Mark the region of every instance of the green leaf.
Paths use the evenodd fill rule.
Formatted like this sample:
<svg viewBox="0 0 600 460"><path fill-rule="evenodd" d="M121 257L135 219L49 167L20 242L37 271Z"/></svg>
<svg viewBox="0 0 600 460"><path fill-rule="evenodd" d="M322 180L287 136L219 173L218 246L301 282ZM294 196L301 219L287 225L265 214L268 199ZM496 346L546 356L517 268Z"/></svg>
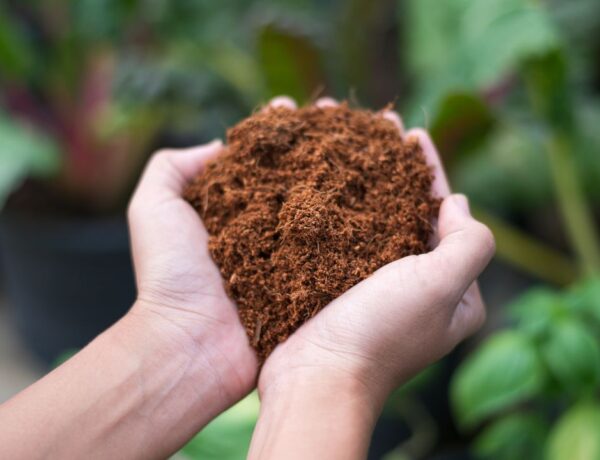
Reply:
<svg viewBox="0 0 600 460"><path fill-rule="evenodd" d="M536 460L541 458L547 429L546 422L536 415L515 413L495 421L479 434L474 443L474 451L478 457L486 459L503 460L525 459Z"/></svg>
<svg viewBox="0 0 600 460"><path fill-rule="evenodd" d="M556 49L560 43L548 13L540 3L529 0L490 0L483 2L471 1L465 12L462 23L465 52L468 57L472 81L479 87L486 87L496 82L505 75L519 67L521 63Z"/></svg>
<svg viewBox="0 0 600 460"><path fill-rule="evenodd" d="M497 121L497 127L473 153L461 157L452 174L451 181L455 187L473 197L474 202L488 209L493 209L498 212L520 210L527 211L544 205L552 196L552 184L550 171L541 142L534 136L535 128L521 123L508 123L504 121Z"/></svg>
<svg viewBox="0 0 600 460"><path fill-rule="evenodd" d="M493 336L460 366L451 383L451 396L456 415L460 423L466 427L470 427L498 412L537 395L544 385L546 374L533 344L526 335L516 331L505 331Z"/></svg>
<svg viewBox="0 0 600 460"><path fill-rule="evenodd" d="M578 313L583 313L585 318L589 318L596 322L599 327L600 325L600 277L592 277L588 279L572 288L569 292L565 294L565 301L571 309Z"/></svg>
<svg viewBox="0 0 600 460"><path fill-rule="evenodd" d="M580 394L584 392L591 392L596 389L600 380L600 347L596 338L589 331L584 323L571 319L558 322L553 325L551 333L541 347L541 353L553 376L564 386L565 390L574 394Z"/></svg>
<svg viewBox="0 0 600 460"><path fill-rule="evenodd" d="M571 409L560 418L551 433L548 441L547 450L547 460L600 460L600 406L594 402L585 402Z"/></svg>
<svg viewBox="0 0 600 460"><path fill-rule="evenodd" d="M571 89L569 85L566 56L560 51L549 51L548 53L535 57L528 62L525 68L525 76L534 111L552 127L571 130L574 120L573 107L571 99Z"/></svg>
<svg viewBox="0 0 600 460"><path fill-rule="evenodd" d="M563 318L567 317L569 313L566 305L560 293L546 288L534 288L527 292L508 307L509 313L512 318L516 319L519 329L529 334L534 337L540 337L551 332L554 324Z"/></svg>
<svg viewBox="0 0 600 460"><path fill-rule="evenodd" d="M466 92L450 92L442 99L436 112L436 116L432 122L430 131L434 140L447 161L453 159L455 155L468 153L480 144L490 132L494 125L494 117L485 102L475 94Z"/></svg>
<svg viewBox="0 0 600 460"><path fill-rule="evenodd" d="M407 34L405 41L408 45L408 65L415 75L419 90L409 120L423 124L418 115L423 111L428 114L448 92L461 91L478 91L492 89L502 84L507 77L519 71L525 63L536 57L545 55L561 47L561 41L548 12L541 3L530 0L492 0L479 2L468 0L411 0L408 7Z"/></svg>
<svg viewBox="0 0 600 460"><path fill-rule="evenodd" d="M56 144L49 138L26 125L11 119L7 116L0 113L0 163L2 167L0 171L0 208L2 207L9 194L22 180L31 175L43 176L56 173L60 164L59 150Z"/></svg>
<svg viewBox="0 0 600 460"><path fill-rule="evenodd" d="M185 458L196 460L241 460L246 459L252 435L258 416L260 406L258 395L254 392L215 419L208 425L184 447L178 452Z"/></svg>
<svg viewBox="0 0 600 460"><path fill-rule="evenodd" d="M258 40L259 53L262 70L266 80L269 95L274 96L284 94L289 95L301 103L305 102L318 87L324 84L323 72L321 66L321 60L319 51L309 38L271 24L261 30Z"/></svg>

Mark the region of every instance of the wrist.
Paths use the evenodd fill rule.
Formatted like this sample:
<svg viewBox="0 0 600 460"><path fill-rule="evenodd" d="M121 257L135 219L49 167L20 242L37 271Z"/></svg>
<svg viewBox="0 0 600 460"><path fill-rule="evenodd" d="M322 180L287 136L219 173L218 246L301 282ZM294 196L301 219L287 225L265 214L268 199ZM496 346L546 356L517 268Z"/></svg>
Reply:
<svg viewBox="0 0 600 460"><path fill-rule="evenodd" d="M259 420L252 442L249 458L341 458L346 459L366 457L372 432L381 410L381 405L374 401L368 389L360 382L345 375L317 374L307 369L300 372L291 373L269 382L259 382L259 391L261 399L261 408Z"/></svg>
<svg viewBox="0 0 600 460"><path fill-rule="evenodd" d="M339 407L340 403L350 411L356 409L364 416L365 420L375 422L379 416L386 398L378 393L374 393L370 383L340 370L327 370L307 368L292 370L265 382L262 373L258 384L258 390L261 401L264 405L276 404L280 401L284 401L288 399L301 399L317 401L325 408L332 406Z"/></svg>
<svg viewBox="0 0 600 460"><path fill-rule="evenodd" d="M256 357L249 345L244 329L239 322L225 323L210 319L194 312L145 301L138 299L124 319L136 324L137 329L143 329L147 339L153 341L160 340L165 350L170 350L171 354L184 355L203 362L205 367L199 380L204 383L208 374L221 385L218 391L221 397L225 397L231 405L243 397L255 386L258 367Z"/></svg>

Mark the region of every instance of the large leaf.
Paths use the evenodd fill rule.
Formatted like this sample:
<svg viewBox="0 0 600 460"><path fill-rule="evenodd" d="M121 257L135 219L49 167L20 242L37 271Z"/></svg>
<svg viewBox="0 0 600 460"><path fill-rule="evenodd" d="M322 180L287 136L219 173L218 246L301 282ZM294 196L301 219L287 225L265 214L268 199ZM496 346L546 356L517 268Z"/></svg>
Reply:
<svg viewBox="0 0 600 460"><path fill-rule="evenodd" d="M490 416L513 405L526 400L538 394L547 378L536 350L527 335L514 331L506 331L492 337L459 368L451 384L451 397L458 420L466 427L470 427Z"/></svg>
<svg viewBox="0 0 600 460"><path fill-rule="evenodd" d="M506 460L522 459L535 460L542 458L543 449L547 428L545 421L536 415L516 413L504 417L492 423L475 439L474 450L478 457L483 459Z"/></svg>
<svg viewBox="0 0 600 460"><path fill-rule="evenodd" d="M548 11L544 9L541 3L530 0L488 0L484 2L471 1L463 17L462 27L463 43L467 57L472 81L477 87L486 87L496 82L506 74L516 69L523 62L535 57L545 54L559 46L558 36L552 24Z"/></svg>
<svg viewBox="0 0 600 460"><path fill-rule="evenodd" d="M553 376L561 383L565 390L575 394L580 394L585 391L592 392L596 389L600 380L600 347L596 338L589 331L585 324L571 319L561 321L553 324L552 331L541 348L542 355Z"/></svg>
<svg viewBox="0 0 600 460"><path fill-rule="evenodd" d="M565 296L565 303L576 312L580 313L586 318L592 319L599 328L600 326L600 277L596 276L588 279L572 288Z"/></svg>
<svg viewBox="0 0 600 460"><path fill-rule="evenodd" d="M47 175L55 173L58 169L60 162L60 157L57 145L49 138L27 126L11 119L6 115L0 114L0 209L11 191L25 178L30 175Z"/></svg>
<svg viewBox="0 0 600 460"><path fill-rule="evenodd" d="M571 409L561 417L552 431L549 438L546 458L549 460L600 460L600 407L597 403L587 402L579 405Z"/></svg>
<svg viewBox="0 0 600 460"><path fill-rule="evenodd" d="M260 404L257 393L252 393L244 399L218 417L209 424L179 452L182 456L191 460L241 460L246 459L251 438L258 416Z"/></svg>
<svg viewBox="0 0 600 460"><path fill-rule="evenodd" d="M512 318L516 319L519 329L528 333L535 337L539 337L551 333L554 324L569 315L568 308L562 297L561 293L545 288L533 288L511 304L508 309Z"/></svg>
<svg viewBox="0 0 600 460"><path fill-rule="evenodd" d="M407 36L409 68L415 73L418 89L418 106L414 107L409 120L419 123L422 111L435 114L440 100L450 91L468 91L490 89L502 84L505 78L519 70L524 63L535 57L546 55L560 47L560 40L548 13L540 3L529 0L490 0L481 2L466 0L411 0L408 7Z"/></svg>

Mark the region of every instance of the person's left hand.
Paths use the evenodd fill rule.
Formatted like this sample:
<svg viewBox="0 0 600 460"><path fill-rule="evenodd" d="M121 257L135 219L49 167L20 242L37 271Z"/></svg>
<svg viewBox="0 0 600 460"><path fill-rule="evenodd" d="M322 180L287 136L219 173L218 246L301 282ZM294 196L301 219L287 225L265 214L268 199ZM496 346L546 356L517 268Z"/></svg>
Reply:
<svg viewBox="0 0 600 460"><path fill-rule="evenodd" d="M138 290L137 300L130 313L149 321L161 337L168 337L176 351L205 361L206 378L216 378L219 385L219 397L224 397L223 409L236 402L254 387L257 373L257 360L238 317L235 305L226 295L219 271L210 256L208 248L208 234L194 208L182 198L183 189L211 158L219 154L224 148L220 140L206 145L182 150L164 150L156 153L150 161L131 201L128 212L133 256Z"/></svg>

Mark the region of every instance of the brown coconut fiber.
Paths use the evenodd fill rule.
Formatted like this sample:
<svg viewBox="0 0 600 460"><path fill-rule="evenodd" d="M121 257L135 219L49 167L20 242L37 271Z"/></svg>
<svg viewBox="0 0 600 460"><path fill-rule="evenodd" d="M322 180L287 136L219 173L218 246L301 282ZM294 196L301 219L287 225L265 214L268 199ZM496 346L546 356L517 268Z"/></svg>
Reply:
<svg viewBox="0 0 600 460"><path fill-rule="evenodd" d="M293 110L285 108L268 108L244 120L227 132L227 151L207 166L186 190L185 197L196 208L210 235L209 250L223 277L227 293L237 303L240 318L261 361L281 342L334 299L387 263L406 256L426 252L432 231L432 220L439 209L439 200L431 195L432 173L417 142L402 138L396 126L378 113L351 109L344 103L338 107L319 108L314 106Z"/></svg>

